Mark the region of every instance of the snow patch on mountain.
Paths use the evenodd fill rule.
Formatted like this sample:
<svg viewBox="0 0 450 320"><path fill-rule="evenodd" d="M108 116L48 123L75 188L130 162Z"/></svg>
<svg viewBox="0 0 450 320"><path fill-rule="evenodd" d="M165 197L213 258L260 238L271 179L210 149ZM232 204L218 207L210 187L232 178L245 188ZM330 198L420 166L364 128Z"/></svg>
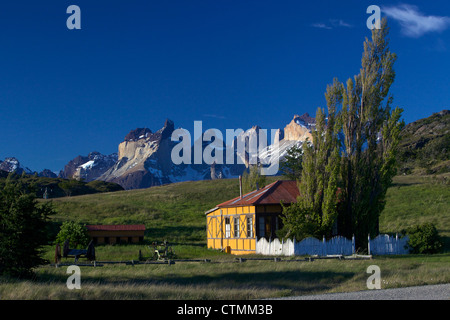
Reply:
<svg viewBox="0 0 450 320"><path fill-rule="evenodd" d="M13 157L6 157L4 161L0 161L0 170L2 170L8 172L15 172L18 174L23 174L21 173L30 174L35 174L32 170L27 167L22 166L17 158Z"/></svg>

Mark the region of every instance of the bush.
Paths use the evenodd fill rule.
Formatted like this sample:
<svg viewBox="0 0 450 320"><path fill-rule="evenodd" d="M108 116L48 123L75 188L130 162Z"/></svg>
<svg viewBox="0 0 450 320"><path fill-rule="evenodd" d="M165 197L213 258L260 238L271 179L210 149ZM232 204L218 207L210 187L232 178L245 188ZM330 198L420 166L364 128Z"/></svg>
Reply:
<svg viewBox="0 0 450 320"><path fill-rule="evenodd" d="M411 248L410 251L411 253L422 254L429 254L438 253L442 251L443 247L443 242L434 224L430 223L426 223L422 225L417 225L407 230L406 233L409 237L408 243Z"/></svg>
<svg viewBox="0 0 450 320"><path fill-rule="evenodd" d="M72 221L67 221L62 224L59 232L56 238L56 242L62 246L67 239L69 240L69 244L70 248L79 249L84 249L88 244L90 239L85 226L76 223Z"/></svg>

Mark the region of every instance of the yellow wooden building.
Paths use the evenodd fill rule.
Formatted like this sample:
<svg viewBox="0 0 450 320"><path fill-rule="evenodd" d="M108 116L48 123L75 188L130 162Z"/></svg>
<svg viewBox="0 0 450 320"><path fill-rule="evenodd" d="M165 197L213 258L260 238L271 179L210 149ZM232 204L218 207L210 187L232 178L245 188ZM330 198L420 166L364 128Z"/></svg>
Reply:
<svg viewBox="0 0 450 320"><path fill-rule="evenodd" d="M220 249L233 254L248 254L256 252L256 240L262 237L274 239L276 236L276 231L282 227L282 221L280 217L282 213L282 208L280 202L286 205L295 202L299 194L296 181L287 181L279 180L264 187L220 204L205 213L207 222L207 248Z"/></svg>

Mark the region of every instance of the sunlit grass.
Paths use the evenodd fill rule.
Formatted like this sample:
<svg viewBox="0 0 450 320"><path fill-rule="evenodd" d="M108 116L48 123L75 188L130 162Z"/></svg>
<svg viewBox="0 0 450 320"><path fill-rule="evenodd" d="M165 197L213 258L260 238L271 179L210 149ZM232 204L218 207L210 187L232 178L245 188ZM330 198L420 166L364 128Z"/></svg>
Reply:
<svg viewBox="0 0 450 320"><path fill-rule="evenodd" d="M212 262L176 262L172 265L116 265L106 264L102 267L81 267L81 290L67 290L67 267L42 266L35 270L36 278L31 280L0 277L0 299L194 299L255 299L295 295L365 290L368 276L367 267L374 264L380 266L382 288L390 288L450 282L450 253L432 255L378 256L371 260L325 260L317 259L311 262L303 261L248 261L239 263L235 256L206 248L206 224L204 212L219 203L236 196L239 190L235 180L218 180L214 181L190 182L139 190L65 198L53 200L58 213L51 219L56 223L70 219L86 223L145 223L147 230L144 243L125 245L100 245L96 247L97 261L138 261L140 249L145 259L152 254L150 242L168 240L177 259L207 259ZM400 176L395 178L395 185L388 190L386 207L380 218L380 231L394 233L423 222L434 222L445 241L449 252L450 226L449 213L450 189L443 176ZM45 248L45 258L52 262L54 258L54 246L50 245ZM72 263L74 259L62 259L64 263Z"/></svg>

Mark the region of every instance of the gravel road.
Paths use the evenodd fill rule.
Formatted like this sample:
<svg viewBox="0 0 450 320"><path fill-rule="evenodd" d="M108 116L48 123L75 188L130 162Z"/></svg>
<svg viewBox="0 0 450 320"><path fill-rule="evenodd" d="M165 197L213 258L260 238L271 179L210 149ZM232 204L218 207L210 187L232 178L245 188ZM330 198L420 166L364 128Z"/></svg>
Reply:
<svg viewBox="0 0 450 320"><path fill-rule="evenodd" d="M313 295L298 296L282 298L285 300L450 300L450 284L442 284L438 285L431 285L411 287L390 289L368 290L354 292Z"/></svg>

